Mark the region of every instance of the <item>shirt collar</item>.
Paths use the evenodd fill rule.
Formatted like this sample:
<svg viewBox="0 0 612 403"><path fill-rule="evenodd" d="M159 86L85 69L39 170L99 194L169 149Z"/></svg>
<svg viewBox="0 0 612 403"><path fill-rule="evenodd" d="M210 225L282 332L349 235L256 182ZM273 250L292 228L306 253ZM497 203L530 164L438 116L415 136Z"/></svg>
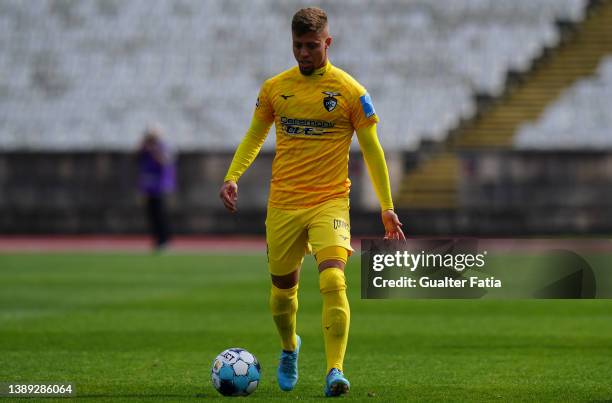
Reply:
<svg viewBox="0 0 612 403"><path fill-rule="evenodd" d="M316 79L320 78L326 74L328 72L329 72L332 67L332 63L328 59L326 64L318 69L314 70L312 74L307 76L300 73L304 78L309 79Z"/></svg>
<svg viewBox="0 0 612 403"><path fill-rule="evenodd" d="M332 66L330 61L328 59L325 65L320 68L315 70L312 75L313 76L322 76L330 70L331 66Z"/></svg>

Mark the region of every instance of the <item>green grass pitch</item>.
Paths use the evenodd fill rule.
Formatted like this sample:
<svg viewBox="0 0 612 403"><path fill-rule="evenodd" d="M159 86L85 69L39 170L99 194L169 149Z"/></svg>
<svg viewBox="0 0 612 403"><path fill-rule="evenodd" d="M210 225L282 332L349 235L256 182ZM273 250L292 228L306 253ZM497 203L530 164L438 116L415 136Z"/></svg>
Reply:
<svg viewBox="0 0 612 403"><path fill-rule="evenodd" d="M320 317L321 304L313 259L306 258L299 295L298 332L303 337L299 383L292 393L281 392L276 385L275 370L280 346L268 310L268 278L265 256L94 254L0 254L0 382L75 382L78 397L85 402L158 400L181 401L226 401L211 387L209 373L211 360L227 347L244 347L258 356L263 368L262 383L248 401L321 400L325 367ZM353 387L345 399L359 401L603 401L612 399L612 300L496 301L460 300L359 300L359 261L354 257L347 268L352 312L352 324L345 371Z"/></svg>

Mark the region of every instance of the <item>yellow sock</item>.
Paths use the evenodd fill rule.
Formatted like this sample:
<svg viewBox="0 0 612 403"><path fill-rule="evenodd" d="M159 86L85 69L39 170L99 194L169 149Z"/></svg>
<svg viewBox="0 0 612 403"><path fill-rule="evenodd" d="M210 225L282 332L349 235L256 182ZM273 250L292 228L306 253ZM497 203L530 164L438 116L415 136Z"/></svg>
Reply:
<svg viewBox="0 0 612 403"><path fill-rule="evenodd" d="M346 285L344 272L337 268L327 268L320 273L320 289L323 299L322 323L327 361L327 373L333 368L337 368L342 371L343 369L343 364L348 338L350 319L350 310L346 293Z"/></svg>
<svg viewBox="0 0 612 403"><path fill-rule="evenodd" d="M288 351L293 351L297 348L296 325L296 316L298 308L298 299L297 297L298 285L288 289L282 289L272 285L270 297L270 306L272 314L274 320L279 334L281 338L282 349Z"/></svg>

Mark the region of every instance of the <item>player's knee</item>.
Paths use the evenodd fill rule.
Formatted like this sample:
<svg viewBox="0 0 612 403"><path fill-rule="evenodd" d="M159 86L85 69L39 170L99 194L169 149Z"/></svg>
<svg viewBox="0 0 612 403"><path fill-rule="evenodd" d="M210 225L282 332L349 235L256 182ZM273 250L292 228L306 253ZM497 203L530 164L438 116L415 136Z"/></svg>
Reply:
<svg viewBox="0 0 612 403"><path fill-rule="evenodd" d="M341 336L345 334L348 328L349 315L346 308L342 307L328 307L326 316L327 320L324 324L324 330L330 334L334 336Z"/></svg>
<svg viewBox="0 0 612 403"><path fill-rule="evenodd" d="M271 289L269 303L271 311L274 315L278 315L285 314L297 311L298 305L297 295L298 287L297 285L291 288L279 288L272 284Z"/></svg>
<svg viewBox="0 0 612 403"><path fill-rule="evenodd" d="M345 266L345 262L344 262L340 260L330 259L331 260L326 260L322 262L318 265L318 270L321 274L324 270L329 269L334 269L332 268L338 269L342 271L344 271Z"/></svg>
<svg viewBox="0 0 612 403"><path fill-rule="evenodd" d="M338 246L330 246L323 249L316 253L316 259L318 267L320 272L329 267L334 267L338 268L343 269L348 259L349 252L346 248Z"/></svg>
<svg viewBox="0 0 612 403"><path fill-rule="evenodd" d="M344 272L342 269L335 267L328 267L320 272L319 280L320 290L322 294L339 291L346 290L346 282Z"/></svg>
<svg viewBox="0 0 612 403"><path fill-rule="evenodd" d="M293 271L285 275L277 275L271 274L272 285L280 289L289 289L294 287L298 284L299 280L299 267Z"/></svg>

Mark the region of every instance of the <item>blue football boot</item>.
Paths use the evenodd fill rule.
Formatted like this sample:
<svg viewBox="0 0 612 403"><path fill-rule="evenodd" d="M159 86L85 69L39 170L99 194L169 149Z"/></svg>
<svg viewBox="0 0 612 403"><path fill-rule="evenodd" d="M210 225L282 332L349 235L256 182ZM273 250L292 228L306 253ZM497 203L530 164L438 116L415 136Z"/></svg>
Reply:
<svg viewBox="0 0 612 403"><path fill-rule="evenodd" d="M297 345L296 350L292 352L282 351L277 372L277 378L280 389L284 391L292 391L296 384L298 379L298 357L301 344L301 339L299 335L297 337Z"/></svg>
<svg viewBox="0 0 612 403"><path fill-rule="evenodd" d="M350 383L344 376L342 372L336 368L332 368L326 377L326 381L325 396L330 397L334 397L341 396L349 392L350 387Z"/></svg>

